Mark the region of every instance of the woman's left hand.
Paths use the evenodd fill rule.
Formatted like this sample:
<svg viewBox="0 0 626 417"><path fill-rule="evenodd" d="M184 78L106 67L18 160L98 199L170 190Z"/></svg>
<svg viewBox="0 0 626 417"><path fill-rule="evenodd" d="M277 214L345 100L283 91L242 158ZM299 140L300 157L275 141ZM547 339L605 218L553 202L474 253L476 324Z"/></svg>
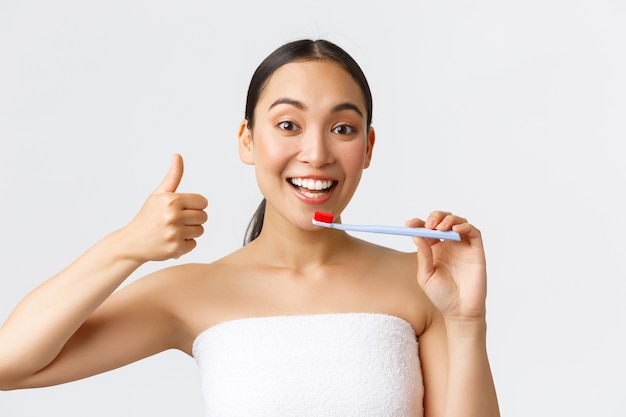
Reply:
<svg viewBox="0 0 626 417"><path fill-rule="evenodd" d="M417 280L435 306L439 309L446 319L459 320L485 319L486 279L486 264L483 244L480 231L465 219L447 212L439 211L433 211L425 222L419 219L413 219L406 222L407 227L424 227L443 231L452 230L460 234L462 241L456 241L414 237L413 239L418 249L417 254L418 261L417 274Z"/></svg>

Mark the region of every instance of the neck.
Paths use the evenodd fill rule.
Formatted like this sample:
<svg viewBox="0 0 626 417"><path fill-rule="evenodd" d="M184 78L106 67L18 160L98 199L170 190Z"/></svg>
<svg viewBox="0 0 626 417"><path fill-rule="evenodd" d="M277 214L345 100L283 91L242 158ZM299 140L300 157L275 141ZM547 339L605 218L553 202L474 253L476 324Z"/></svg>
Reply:
<svg viewBox="0 0 626 417"><path fill-rule="evenodd" d="M305 271L318 268L324 265L333 264L355 240L346 233L338 230L323 228L315 230L307 229L298 226L269 209L266 213L262 231L258 237L249 245L262 257L264 263L281 268L286 268L299 271Z"/></svg>

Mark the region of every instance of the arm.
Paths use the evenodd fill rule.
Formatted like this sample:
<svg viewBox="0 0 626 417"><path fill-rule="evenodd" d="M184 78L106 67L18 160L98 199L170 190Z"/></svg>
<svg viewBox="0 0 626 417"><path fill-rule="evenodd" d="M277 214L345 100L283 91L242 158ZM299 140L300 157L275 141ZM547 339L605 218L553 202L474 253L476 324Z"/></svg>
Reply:
<svg viewBox="0 0 626 417"><path fill-rule="evenodd" d="M485 309L486 289L486 264L480 231L463 219L448 213L433 212L426 223L417 219L409 221L406 225L458 231L462 237L461 242L441 241L433 239L414 238L418 251L418 281L435 307L431 324L420 338L420 350L423 358L426 391L425 406L426 416L482 417L499 416L499 407L486 349L486 313Z"/></svg>
<svg viewBox="0 0 626 417"><path fill-rule="evenodd" d="M446 320L446 326L448 345L449 364L448 379L448 394L446 400L445 416L450 416L499 416L499 409L495 389L488 358L486 344L486 324L484 320L473 322L457 322Z"/></svg>
<svg viewBox="0 0 626 417"><path fill-rule="evenodd" d="M129 275L145 262L152 260L162 260L181 255L195 248L195 239L203 233L202 223L206 220L206 198L197 195L175 193L183 172L182 159L177 154L168 174L158 188L149 197L139 213L127 226L107 236L66 268L42 284L20 302L0 329L0 389L11 389L32 386L50 385L80 378L115 367L151 353L158 347L153 343L162 329L146 326L143 320L160 310L149 300L150 286L141 283L110 297Z"/></svg>

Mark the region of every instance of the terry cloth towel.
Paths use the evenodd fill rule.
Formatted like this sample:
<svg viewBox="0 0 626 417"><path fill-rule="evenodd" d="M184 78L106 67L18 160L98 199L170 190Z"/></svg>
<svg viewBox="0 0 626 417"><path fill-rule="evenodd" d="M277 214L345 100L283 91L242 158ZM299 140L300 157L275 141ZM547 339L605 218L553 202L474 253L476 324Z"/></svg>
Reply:
<svg viewBox="0 0 626 417"><path fill-rule="evenodd" d="M202 332L193 343L193 354L199 366L205 417L300 417L304 416L379 417L423 417L423 383L416 336L411 325L403 319L389 315L374 313L337 313L249 318L237 319L218 324Z"/></svg>

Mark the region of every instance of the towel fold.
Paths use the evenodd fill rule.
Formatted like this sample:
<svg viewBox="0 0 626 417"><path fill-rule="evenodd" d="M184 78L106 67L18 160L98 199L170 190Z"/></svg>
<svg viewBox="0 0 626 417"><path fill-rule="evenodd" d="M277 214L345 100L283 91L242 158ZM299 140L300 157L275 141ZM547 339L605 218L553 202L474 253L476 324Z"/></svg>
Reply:
<svg viewBox="0 0 626 417"><path fill-rule="evenodd" d="M238 319L221 323L202 332L193 343L193 354L200 368L201 385L206 417L358 416L397 417L423 416L423 384L416 337L411 325L404 320L395 316L375 313L338 313L324 314L262 317Z"/></svg>

